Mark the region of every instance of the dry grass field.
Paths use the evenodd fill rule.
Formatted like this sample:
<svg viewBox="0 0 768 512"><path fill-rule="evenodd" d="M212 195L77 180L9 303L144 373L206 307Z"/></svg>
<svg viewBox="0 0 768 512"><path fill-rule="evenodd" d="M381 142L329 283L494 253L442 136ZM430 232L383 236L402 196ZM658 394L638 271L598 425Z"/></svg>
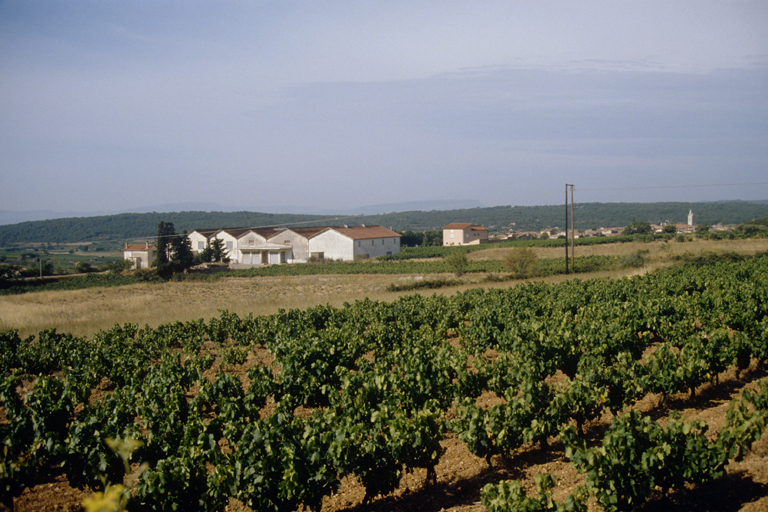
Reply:
<svg viewBox="0 0 768 512"><path fill-rule="evenodd" d="M141 284L112 288L41 292L0 297L0 331L15 329L24 337L48 328L80 335L91 335L99 330L125 323L155 326L165 323L219 316L219 310L225 309L240 315L262 315L275 313L280 309L305 308L320 304L340 306L344 303L366 298L389 301L410 292L387 292L387 285L432 277L427 275L319 275L311 276L236 278L208 282L172 282L161 284ZM638 251L648 251L648 264L642 268L577 275L581 279L592 277L621 277L649 271L673 263L675 257L685 253L716 252L732 251L747 254L768 250L768 239L754 240L632 243L600 245L576 248L576 256L599 255L625 256ZM420 292L429 295L436 293L449 294L476 286L501 287L514 286L518 281L495 283L483 282L483 276L468 274L462 277L460 286ZM490 248L470 253L470 259L502 259L508 248ZM555 258L565 256L562 248L536 248L539 258ZM558 282L575 276L554 276L543 279L550 282Z"/></svg>

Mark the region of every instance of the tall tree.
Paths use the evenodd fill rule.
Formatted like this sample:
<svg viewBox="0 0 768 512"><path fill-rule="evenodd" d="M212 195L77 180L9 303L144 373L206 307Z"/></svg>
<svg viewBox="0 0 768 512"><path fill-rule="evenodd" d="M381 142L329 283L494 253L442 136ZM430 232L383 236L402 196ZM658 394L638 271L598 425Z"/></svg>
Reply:
<svg viewBox="0 0 768 512"><path fill-rule="evenodd" d="M156 242L157 254L156 265L158 274L162 276L166 276L173 272L170 266L170 252L172 238L176 236L175 229L173 223L160 221L157 226L157 237Z"/></svg>
<svg viewBox="0 0 768 512"><path fill-rule="evenodd" d="M225 253L225 249L223 240L219 238L213 238L208 240L211 248L212 254L211 252L212 261L216 262L220 262L223 260Z"/></svg>
<svg viewBox="0 0 768 512"><path fill-rule="evenodd" d="M194 256L191 245L191 242L187 235L186 230L182 234L171 237L170 246L171 244L170 266L173 272L182 272L190 267L194 264Z"/></svg>

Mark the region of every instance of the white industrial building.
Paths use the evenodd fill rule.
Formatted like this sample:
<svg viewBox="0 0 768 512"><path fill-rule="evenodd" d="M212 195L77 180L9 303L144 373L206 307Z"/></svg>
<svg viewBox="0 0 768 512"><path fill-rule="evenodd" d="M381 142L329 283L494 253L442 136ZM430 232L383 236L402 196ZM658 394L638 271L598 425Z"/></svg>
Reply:
<svg viewBox="0 0 768 512"><path fill-rule="evenodd" d="M350 261L360 258L373 258L388 254L400 253L400 234L381 226L364 226L329 226L279 229L268 228L197 229L188 234L194 254L204 250L210 238L217 238L222 240L226 255L232 264L249 266L306 262L312 257L323 259Z"/></svg>

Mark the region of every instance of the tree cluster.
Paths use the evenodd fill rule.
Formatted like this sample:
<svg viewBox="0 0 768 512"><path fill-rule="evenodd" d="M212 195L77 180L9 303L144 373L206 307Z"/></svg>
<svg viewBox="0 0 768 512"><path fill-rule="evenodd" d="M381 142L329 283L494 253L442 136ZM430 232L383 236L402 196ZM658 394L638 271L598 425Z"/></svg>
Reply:
<svg viewBox="0 0 768 512"><path fill-rule="evenodd" d="M622 235L626 236L629 235L653 235L653 229L650 223L645 221L634 221L624 228Z"/></svg>
<svg viewBox="0 0 768 512"><path fill-rule="evenodd" d="M191 243L185 230L181 235L176 233L173 223L161 221L157 227L157 239L156 243L157 253L157 257L155 265L159 276L168 279L173 273L183 272L194 264L194 257L191 246Z"/></svg>
<svg viewBox="0 0 768 512"><path fill-rule="evenodd" d="M202 251L195 256L195 263L204 263L228 261L225 250L224 243L220 238L209 238L203 251Z"/></svg>
<svg viewBox="0 0 768 512"><path fill-rule="evenodd" d="M417 231L407 230L400 233L401 235L401 245L404 247L414 247L437 246L442 246L443 238L442 230L437 230Z"/></svg>

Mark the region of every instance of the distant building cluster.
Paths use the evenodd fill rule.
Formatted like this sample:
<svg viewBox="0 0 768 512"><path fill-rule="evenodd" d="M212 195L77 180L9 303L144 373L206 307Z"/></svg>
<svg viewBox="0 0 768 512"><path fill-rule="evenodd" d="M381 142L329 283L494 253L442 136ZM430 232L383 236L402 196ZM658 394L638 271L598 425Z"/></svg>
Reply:
<svg viewBox="0 0 768 512"><path fill-rule="evenodd" d="M231 267L237 268L290 263L303 263L315 259L324 259L348 261L400 253L400 234L383 226L334 226L283 228L235 228L195 229L188 235L193 253L202 253L214 239L220 240L225 256ZM471 223L452 223L442 228L444 246L460 246L490 243L489 229L480 225ZM125 245L124 258L133 262L133 268L150 268L156 259L156 248L153 243ZM558 228L548 228L541 231L510 232L497 238L501 239L542 238L557 238L566 236L565 231ZM696 228L693 224L693 212L689 211L686 224L672 224L650 225L655 233L670 232L668 226L673 225L676 233L694 233ZM573 238L601 236L620 236L624 230L622 226L575 231ZM716 230L726 228L722 226L712 226Z"/></svg>
<svg viewBox="0 0 768 512"><path fill-rule="evenodd" d="M222 241L231 265L248 266L307 262L310 258L349 261L362 258L371 258L400 252L400 234L381 226L330 226L276 229L272 228L208 229L194 230L188 235L195 253L202 252L211 238L218 238Z"/></svg>
<svg viewBox="0 0 768 512"><path fill-rule="evenodd" d="M540 238L544 237L557 238L565 237L565 231L558 228L549 228L539 231L510 231L506 236L500 238L513 239L521 239ZM681 223L673 224L669 223L655 224L650 224L654 233L663 233L668 226L674 226L676 234L688 234L693 233L697 230L694 224L694 215L691 209L687 216L687 223ZM603 227L595 229L577 230L573 233L574 238L602 236L610 237L622 235L625 228L622 226L614 227ZM724 226L719 224L709 228L715 231L728 229Z"/></svg>
<svg viewBox="0 0 768 512"><path fill-rule="evenodd" d="M381 226L334 226L287 228L233 228L195 229L188 234L193 254L202 253L213 239L221 240L225 256L231 268L245 268L257 266L291 263L305 263L311 258L350 261L363 258L371 258L400 252L400 234ZM124 258L134 261L134 268L148 268L156 260L156 251L154 245L143 244L139 245L127 245L124 250Z"/></svg>

